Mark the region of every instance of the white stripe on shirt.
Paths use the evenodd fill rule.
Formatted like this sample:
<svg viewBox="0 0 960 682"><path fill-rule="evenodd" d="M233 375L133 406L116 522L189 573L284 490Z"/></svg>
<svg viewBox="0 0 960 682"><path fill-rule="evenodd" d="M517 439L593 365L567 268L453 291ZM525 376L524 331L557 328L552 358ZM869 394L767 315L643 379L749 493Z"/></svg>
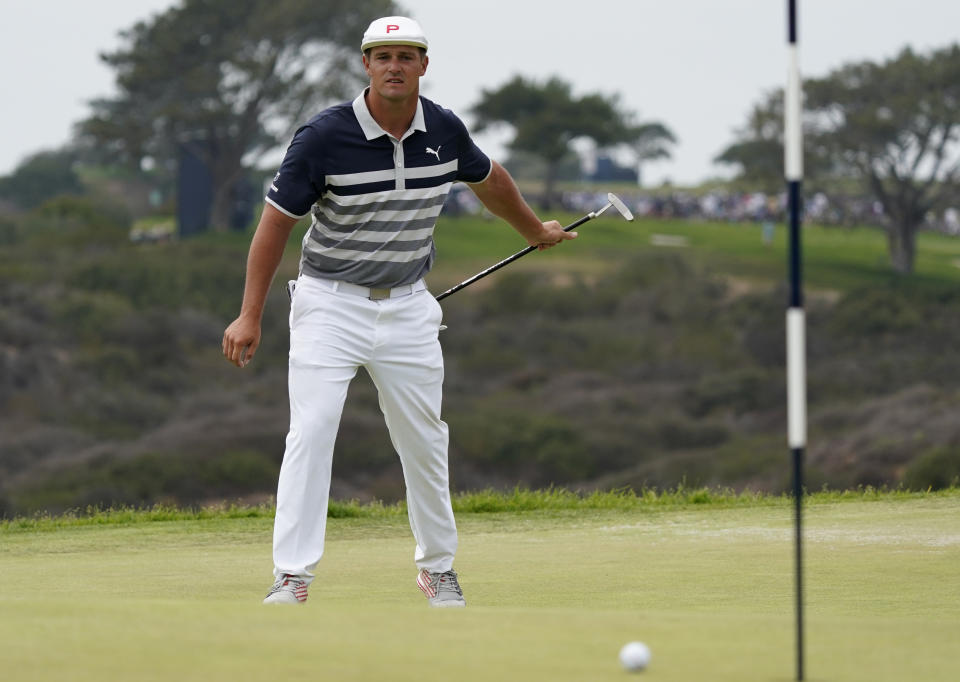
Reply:
<svg viewBox="0 0 960 682"><path fill-rule="evenodd" d="M349 186L391 181L395 180L397 176L397 168L392 169L362 172L357 173L329 175L325 176L325 181L328 186ZM446 163L428 166L401 169L405 178L423 178L438 177L458 170L458 158Z"/></svg>
<svg viewBox="0 0 960 682"><path fill-rule="evenodd" d="M439 217L443 207L442 203L437 205L424 208L408 210L373 210L368 212L348 215L339 215L331 211L324 205L318 206L326 222L333 225L342 226L358 225L371 222L405 222Z"/></svg>
<svg viewBox="0 0 960 682"><path fill-rule="evenodd" d="M453 182L449 182L433 187L414 189L408 189L401 192L393 189L355 195L338 195L328 190L322 197L323 202L329 201L344 206L354 206L366 204L375 204L390 200L410 200L427 199L447 194Z"/></svg>

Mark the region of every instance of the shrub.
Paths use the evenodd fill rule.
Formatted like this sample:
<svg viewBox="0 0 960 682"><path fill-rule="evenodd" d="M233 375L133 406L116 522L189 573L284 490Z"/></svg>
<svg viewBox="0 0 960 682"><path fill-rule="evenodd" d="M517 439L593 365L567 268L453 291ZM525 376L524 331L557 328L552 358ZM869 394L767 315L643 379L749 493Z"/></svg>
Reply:
<svg viewBox="0 0 960 682"><path fill-rule="evenodd" d="M66 277L69 287L95 291L107 291L126 297L137 307L161 307L172 310L187 307L211 312L226 319L236 314L243 289L244 267L243 254L235 249L216 249L189 243L179 243L144 247L129 247L103 256L79 266ZM278 295L271 299L268 309L286 307L280 305L281 285L275 281L274 290Z"/></svg>
<svg viewBox="0 0 960 682"><path fill-rule="evenodd" d="M184 505L190 505L216 498L229 498L269 488L274 485L279 471L279 463L272 457L255 451L236 451L204 456L164 452L153 452L134 457L103 456L93 461L76 464L53 471L12 494L17 513L30 513L42 510L53 512L89 506L143 506L163 501Z"/></svg>
<svg viewBox="0 0 960 682"><path fill-rule="evenodd" d="M878 335L910 330L925 322L919 305L901 292L889 287L854 290L844 297L831 313L832 328L839 333L865 339Z"/></svg>
<svg viewBox="0 0 960 682"><path fill-rule="evenodd" d="M104 330L132 312L132 306L127 298L112 292L102 292L67 291L50 305L54 324L61 329L69 329L72 336L84 342L101 342L104 334Z"/></svg>
<svg viewBox="0 0 960 682"><path fill-rule="evenodd" d="M68 402L70 424L102 438L131 438L164 422L176 399L176 395L164 395L158 391L148 390L141 385L117 381L117 377L135 371L135 360L124 351L120 351L117 356L111 356L109 362L114 362L122 366L110 379L117 385L113 386L103 383L78 386L66 395L64 402Z"/></svg>
<svg viewBox="0 0 960 682"><path fill-rule="evenodd" d="M783 373L760 368L746 367L728 371L708 374L684 392L684 404L686 409L692 416L701 417L716 411L729 411L738 414L782 405L785 388L784 384Z"/></svg>
<svg viewBox="0 0 960 682"><path fill-rule="evenodd" d="M670 450L711 447L719 445L727 441L730 436L729 431L721 425L708 422L687 420L682 418L662 417L658 422L656 431L659 444L663 449Z"/></svg>
<svg viewBox="0 0 960 682"><path fill-rule="evenodd" d="M74 162L74 154L66 150L52 150L37 153L20 164L13 173L0 179L0 196L25 209L30 209L61 193L82 193L84 189L80 180L73 168Z"/></svg>
<svg viewBox="0 0 960 682"><path fill-rule="evenodd" d="M916 459L909 465L902 478L902 485L911 490L940 490L960 485L960 446L943 446L928 451Z"/></svg>
<svg viewBox="0 0 960 682"><path fill-rule="evenodd" d="M6 217L0 216L0 246L9 246L14 245L20 242L21 238L19 227L15 221Z"/></svg>
<svg viewBox="0 0 960 682"><path fill-rule="evenodd" d="M129 241L129 227L132 219L125 208L105 200L82 196L61 195L47 201L31 212L27 218L28 233L32 239L39 240L48 245L62 245L79 246L123 244Z"/></svg>
<svg viewBox="0 0 960 682"><path fill-rule="evenodd" d="M466 458L482 469L495 469L499 474L539 486L553 483L580 480L595 473L596 463L576 427L560 417L531 410L487 409L481 408L461 417L456 424L451 424L451 435L457 455Z"/></svg>

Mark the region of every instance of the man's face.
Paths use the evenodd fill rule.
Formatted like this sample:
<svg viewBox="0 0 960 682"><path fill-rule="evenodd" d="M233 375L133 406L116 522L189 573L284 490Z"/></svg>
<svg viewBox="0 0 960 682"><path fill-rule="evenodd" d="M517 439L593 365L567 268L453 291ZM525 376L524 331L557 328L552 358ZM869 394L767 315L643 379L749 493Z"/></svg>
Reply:
<svg viewBox="0 0 960 682"><path fill-rule="evenodd" d="M425 74L429 59L417 47L401 45L388 45L371 48L369 55L364 55L363 60L366 71L370 79L371 88L386 100L399 101L419 93L419 78Z"/></svg>

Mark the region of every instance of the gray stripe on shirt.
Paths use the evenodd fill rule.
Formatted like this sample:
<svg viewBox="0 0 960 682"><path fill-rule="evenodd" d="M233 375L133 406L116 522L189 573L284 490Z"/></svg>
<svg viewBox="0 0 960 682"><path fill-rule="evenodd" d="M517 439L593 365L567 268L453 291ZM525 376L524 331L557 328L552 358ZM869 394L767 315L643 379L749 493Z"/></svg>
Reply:
<svg viewBox="0 0 960 682"><path fill-rule="evenodd" d="M334 201L314 205L314 214L322 212L339 215L356 215L386 210L395 211L413 211L442 206L445 202L447 194L410 200L398 199L392 199L366 204L342 205Z"/></svg>
<svg viewBox="0 0 960 682"><path fill-rule="evenodd" d="M383 238L387 239L389 234L410 230L432 229L436 223L436 217L428 217L417 220L393 220L359 221L352 224L343 224L337 223L314 216L311 232L311 237L315 234L324 234L328 236L341 235L343 239L359 229L365 232L374 232L385 233Z"/></svg>

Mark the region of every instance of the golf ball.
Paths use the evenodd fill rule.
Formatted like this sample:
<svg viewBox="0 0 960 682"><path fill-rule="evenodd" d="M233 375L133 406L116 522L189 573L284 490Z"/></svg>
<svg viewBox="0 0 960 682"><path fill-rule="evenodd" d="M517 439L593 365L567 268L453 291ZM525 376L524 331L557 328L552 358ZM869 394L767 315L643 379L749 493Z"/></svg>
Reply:
<svg viewBox="0 0 960 682"><path fill-rule="evenodd" d="M620 662L626 670L633 672L642 671L649 665L651 658L651 654L647 645L638 641L633 641L624 645L621 649L619 655Z"/></svg>

